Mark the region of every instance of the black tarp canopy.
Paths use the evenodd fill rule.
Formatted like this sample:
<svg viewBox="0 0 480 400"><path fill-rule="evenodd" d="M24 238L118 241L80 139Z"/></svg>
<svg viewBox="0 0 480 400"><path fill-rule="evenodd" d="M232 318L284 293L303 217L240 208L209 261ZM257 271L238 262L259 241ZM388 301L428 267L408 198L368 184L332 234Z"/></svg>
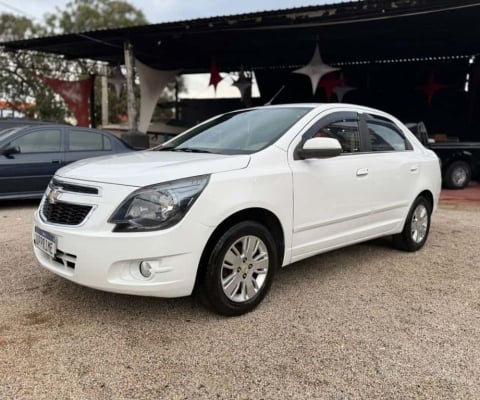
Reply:
<svg viewBox="0 0 480 400"><path fill-rule="evenodd" d="M184 73L208 71L211 57L215 56L218 64L224 70L237 70L241 64L250 69L266 69L302 65L309 61L315 44L319 42L323 59L329 63L351 63L355 62L420 58L470 56L480 53L480 1L452 0L367 0L361 1L252 13L114 29L109 29L0 43L7 50L32 50L42 52L60 54L72 59L83 58L104 61L115 65L123 62L123 47L126 39L134 46L135 56L149 66L160 69L182 69Z"/></svg>
<svg viewBox="0 0 480 400"><path fill-rule="evenodd" d="M248 70L254 70L261 95L253 104L263 104L283 88L275 102L311 102L334 101L320 88L313 95L310 80L303 75L291 74L292 70L308 63L318 43L324 62L340 68L347 84L356 88L345 97L343 101L373 106L390 112L407 121L425 120L431 131L451 134L466 139L480 139L480 57L475 58L480 52L480 0L364 0L349 2L164 23L133 27L92 31L0 43L6 51L28 50L62 55L68 59L92 59L115 65L124 64L124 44L130 41L136 58L157 70L180 69L182 73L209 72L211 58L215 57L219 71L238 71L241 66ZM446 89L436 93L430 102L425 93L418 89L430 79L443 84ZM197 118L206 118L214 108L198 106L207 112ZM472 87L468 93L464 89L467 73Z"/></svg>

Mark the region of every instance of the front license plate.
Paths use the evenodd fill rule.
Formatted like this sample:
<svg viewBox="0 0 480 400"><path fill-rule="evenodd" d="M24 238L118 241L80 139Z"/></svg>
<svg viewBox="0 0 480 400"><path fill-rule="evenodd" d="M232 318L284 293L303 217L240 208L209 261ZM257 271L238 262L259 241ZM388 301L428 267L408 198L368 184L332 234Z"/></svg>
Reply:
<svg viewBox="0 0 480 400"><path fill-rule="evenodd" d="M35 226L34 235L34 242L35 246L46 253L51 257L55 257L56 251L56 240L55 236Z"/></svg>

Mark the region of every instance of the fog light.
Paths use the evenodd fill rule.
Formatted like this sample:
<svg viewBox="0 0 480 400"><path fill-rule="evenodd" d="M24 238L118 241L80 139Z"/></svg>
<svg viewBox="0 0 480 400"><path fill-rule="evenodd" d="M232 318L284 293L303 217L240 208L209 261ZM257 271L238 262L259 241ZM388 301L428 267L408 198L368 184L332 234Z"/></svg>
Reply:
<svg viewBox="0 0 480 400"><path fill-rule="evenodd" d="M139 266L139 271L142 276L146 278L150 278L152 275L152 270L153 268L149 261L142 261Z"/></svg>

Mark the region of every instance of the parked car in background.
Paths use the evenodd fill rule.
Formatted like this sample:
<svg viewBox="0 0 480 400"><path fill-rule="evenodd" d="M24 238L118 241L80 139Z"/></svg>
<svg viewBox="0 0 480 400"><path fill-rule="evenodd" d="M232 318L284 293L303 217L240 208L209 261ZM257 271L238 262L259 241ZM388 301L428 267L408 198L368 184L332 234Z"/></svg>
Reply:
<svg viewBox="0 0 480 400"><path fill-rule="evenodd" d="M57 171L34 217L33 241L35 255L42 266L66 279L90 287L118 293L164 297L188 296L196 287L208 305L219 314L237 315L250 311L264 298L272 282L276 269L313 255L379 237L393 235L395 244L408 251L416 251L425 244L429 231L431 214L437 206L441 183L439 161L435 154L424 147L407 128L392 116L370 108L341 104L298 104L255 108L228 113L209 120L187 131L153 150L77 162Z"/></svg>
<svg viewBox="0 0 480 400"><path fill-rule="evenodd" d="M56 170L70 163L81 159L103 155L108 155L133 151L131 147L110 133L93 129L56 124L44 125L45 124L9 128L0 132L0 199L25 198L40 198Z"/></svg>
<svg viewBox="0 0 480 400"><path fill-rule="evenodd" d="M422 121L418 123L407 123L406 126L414 133L424 146L434 151L441 160L442 170L442 180L445 187L451 189L463 189L468 185L471 179L480 179L480 142L470 142L448 141L437 142L429 136L425 125Z"/></svg>

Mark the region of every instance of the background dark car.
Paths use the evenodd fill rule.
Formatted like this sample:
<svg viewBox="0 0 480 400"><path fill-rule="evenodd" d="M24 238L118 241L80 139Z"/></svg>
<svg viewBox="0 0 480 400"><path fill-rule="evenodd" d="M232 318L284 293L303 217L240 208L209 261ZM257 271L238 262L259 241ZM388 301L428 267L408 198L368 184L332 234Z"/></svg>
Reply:
<svg viewBox="0 0 480 400"><path fill-rule="evenodd" d="M52 124L48 125L35 125L11 128L0 131L0 199L21 198L40 198L56 170L74 161L90 157L134 151L130 146L112 134L94 129L82 128L67 125Z"/></svg>

